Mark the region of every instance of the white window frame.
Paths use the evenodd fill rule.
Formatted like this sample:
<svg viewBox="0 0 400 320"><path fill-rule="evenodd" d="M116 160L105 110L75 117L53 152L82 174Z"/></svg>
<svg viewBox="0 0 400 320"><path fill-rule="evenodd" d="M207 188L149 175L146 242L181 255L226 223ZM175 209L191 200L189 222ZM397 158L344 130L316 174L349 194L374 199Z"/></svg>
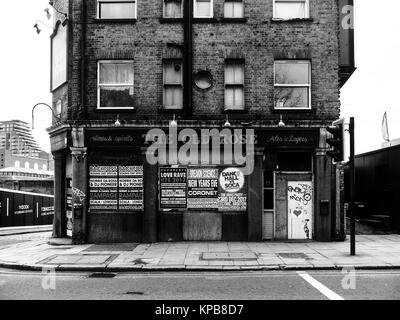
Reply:
<svg viewBox="0 0 400 320"><path fill-rule="evenodd" d="M139 0L97 0L97 19L112 20L116 20L120 19L127 20L132 20L137 19L137 1ZM101 2L109 3L113 2L117 3L134 2L135 4L135 14L133 18L101 18L100 15L100 3L103 3Z"/></svg>
<svg viewBox="0 0 400 320"><path fill-rule="evenodd" d="M277 107L276 105L275 96L274 99L274 109L277 110L311 110L312 108L311 98L312 76L312 65L311 60L300 60L280 59L274 61L274 89L277 87L284 87L304 88L308 88L308 107L306 108L292 107ZM288 64L301 63L307 63L308 65L309 84L277 84L276 81L276 64L278 63L284 63Z"/></svg>
<svg viewBox="0 0 400 320"><path fill-rule="evenodd" d="M210 0L210 16L198 16L197 11L197 4L198 0L193 0L194 2L194 9L193 7L194 14L194 18L213 18L214 14L213 6L214 4L214 0Z"/></svg>
<svg viewBox="0 0 400 320"><path fill-rule="evenodd" d="M224 0L224 9L223 7L224 13L224 18L231 19L240 19L244 18L245 10L245 4L243 0ZM242 16L240 17L231 17L225 16L225 5L228 3L234 3L232 2L237 2L242 4Z"/></svg>
<svg viewBox="0 0 400 320"><path fill-rule="evenodd" d="M168 110L182 110L183 108L183 61L180 59L165 59L167 60L163 60L162 69L163 67L163 109ZM165 69L167 63L175 63L180 64L181 68L180 72L181 74L181 83L179 84L166 84L165 82L165 78L166 74ZM182 106L167 106L165 102L165 99L166 87L181 87L182 89Z"/></svg>
<svg viewBox="0 0 400 320"><path fill-rule="evenodd" d="M99 60L97 63L97 109L100 110L131 110L135 109L134 106L130 107L100 107L100 90L101 86L112 87L129 86L129 85L117 83L113 84L100 84L100 65L103 64L108 64L106 63L113 64L117 63L120 64L132 64L134 67L134 61L132 60ZM133 72L133 81L132 85L133 91L134 93L134 80L135 72Z"/></svg>
<svg viewBox="0 0 400 320"><path fill-rule="evenodd" d="M225 61L224 78L224 101L225 99L226 89L230 87L236 88L234 87L241 87L243 91L242 97L242 106L239 110L239 108L235 108L235 106L227 106L226 102L225 100L224 102L224 111L241 111L245 110L245 61L243 60L230 59ZM242 79L241 83L226 83L226 69L229 64L237 64L241 66L242 70Z"/></svg>
<svg viewBox="0 0 400 320"><path fill-rule="evenodd" d="M309 19L310 17L310 0L273 0L273 19L278 20L285 20L304 19ZM279 2L298 2L305 3L305 16L300 18L291 18L287 19L278 17L276 15L276 3Z"/></svg>
<svg viewBox="0 0 400 320"><path fill-rule="evenodd" d="M177 19L177 18L166 17L165 12L165 8L166 8L165 4L166 0L163 0L163 18L168 19ZM181 6L181 17L178 18L178 19L183 18L183 1L186 1L184 0L178 0L176 1L180 1L181 5L180 8Z"/></svg>

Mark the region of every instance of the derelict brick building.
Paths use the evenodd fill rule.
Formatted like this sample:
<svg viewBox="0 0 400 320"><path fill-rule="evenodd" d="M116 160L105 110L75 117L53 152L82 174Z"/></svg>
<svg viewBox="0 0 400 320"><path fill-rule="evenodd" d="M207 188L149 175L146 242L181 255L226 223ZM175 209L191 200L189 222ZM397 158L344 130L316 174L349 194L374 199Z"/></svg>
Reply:
<svg viewBox="0 0 400 320"><path fill-rule="evenodd" d="M55 162L55 208L54 237L72 237L75 242L143 242L197 240L258 241L270 239L311 239L330 241L343 237L343 216L339 205L337 173L331 158L327 156L326 127L340 116L339 91L354 70L353 30L344 27L352 12L352 1L339 0L234 0L189 0L77 1L59 0L53 2L58 11L66 13L57 15L52 41L52 65L51 86L54 110L62 119L49 128ZM164 164L154 165L147 162L145 135L150 129L159 128L166 132L174 119L178 131L188 127L199 133L201 129L253 129L255 134L254 172L244 176L242 167L233 161L216 165L206 161L185 165ZM228 176L233 177L234 185L227 182ZM210 159L216 157L211 150Z"/></svg>

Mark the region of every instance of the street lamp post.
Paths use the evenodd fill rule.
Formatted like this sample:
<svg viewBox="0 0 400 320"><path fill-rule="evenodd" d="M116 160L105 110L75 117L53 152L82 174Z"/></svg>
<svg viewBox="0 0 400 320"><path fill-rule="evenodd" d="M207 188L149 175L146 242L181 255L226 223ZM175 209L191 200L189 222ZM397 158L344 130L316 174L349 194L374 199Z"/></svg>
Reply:
<svg viewBox="0 0 400 320"><path fill-rule="evenodd" d="M39 102L41 103L37 103L32 109L32 131L34 128L34 111L37 106L42 105L46 106L47 107L51 110L53 119L56 119L57 121L61 121L61 118L55 115L53 108L49 105L45 103Z"/></svg>

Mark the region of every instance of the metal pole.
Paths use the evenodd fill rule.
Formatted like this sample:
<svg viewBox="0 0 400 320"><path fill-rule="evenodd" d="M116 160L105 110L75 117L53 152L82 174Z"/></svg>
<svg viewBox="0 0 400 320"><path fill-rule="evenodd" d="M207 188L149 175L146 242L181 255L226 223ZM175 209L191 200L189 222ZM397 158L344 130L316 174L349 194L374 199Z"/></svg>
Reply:
<svg viewBox="0 0 400 320"><path fill-rule="evenodd" d="M351 219L350 234L351 240L350 238L351 245L350 252L351 256L356 256L356 248L355 225L355 161L354 132L355 126L354 121L354 117L351 117L350 120L349 130L350 136L350 207Z"/></svg>

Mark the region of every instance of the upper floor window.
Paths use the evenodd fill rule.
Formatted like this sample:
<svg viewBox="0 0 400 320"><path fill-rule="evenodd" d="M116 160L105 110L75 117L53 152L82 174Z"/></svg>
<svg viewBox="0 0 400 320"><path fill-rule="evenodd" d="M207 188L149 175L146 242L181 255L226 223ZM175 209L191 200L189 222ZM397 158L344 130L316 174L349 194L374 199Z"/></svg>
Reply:
<svg viewBox="0 0 400 320"><path fill-rule="evenodd" d="M164 0L164 15L163 13L164 18L182 18L183 16L183 4L182 6L183 1L181 0Z"/></svg>
<svg viewBox="0 0 400 320"><path fill-rule="evenodd" d="M310 61L298 60L280 60L275 62L275 86L274 91L275 109L311 109L311 65Z"/></svg>
<svg viewBox="0 0 400 320"><path fill-rule="evenodd" d="M310 17L309 10L309 0L274 0L274 18L277 19L289 20L290 19L305 19Z"/></svg>
<svg viewBox="0 0 400 320"><path fill-rule="evenodd" d="M227 18L243 18L244 16L244 5L242 0L225 0L224 7L224 17Z"/></svg>
<svg viewBox="0 0 400 320"><path fill-rule="evenodd" d="M126 61L113 60L109 61L98 61L98 108L107 108L130 109L134 108L134 68L133 61Z"/></svg>
<svg viewBox="0 0 400 320"><path fill-rule="evenodd" d="M101 0L97 0L98 6L98 19L136 19L137 5L137 0L104 0L106 1Z"/></svg>
<svg viewBox="0 0 400 320"><path fill-rule="evenodd" d="M225 110L244 110L244 65L243 61L227 60L225 67Z"/></svg>
<svg viewBox="0 0 400 320"><path fill-rule="evenodd" d="M212 18L213 16L213 0L194 0L194 17L197 18Z"/></svg>
<svg viewBox="0 0 400 320"><path fill-rule="evenodd" d="M163 105L165 109L181 109L183 106L183 84L182 77L183 79L182 66L182 62L179 60L166 60L163 64Z"/></svg>

